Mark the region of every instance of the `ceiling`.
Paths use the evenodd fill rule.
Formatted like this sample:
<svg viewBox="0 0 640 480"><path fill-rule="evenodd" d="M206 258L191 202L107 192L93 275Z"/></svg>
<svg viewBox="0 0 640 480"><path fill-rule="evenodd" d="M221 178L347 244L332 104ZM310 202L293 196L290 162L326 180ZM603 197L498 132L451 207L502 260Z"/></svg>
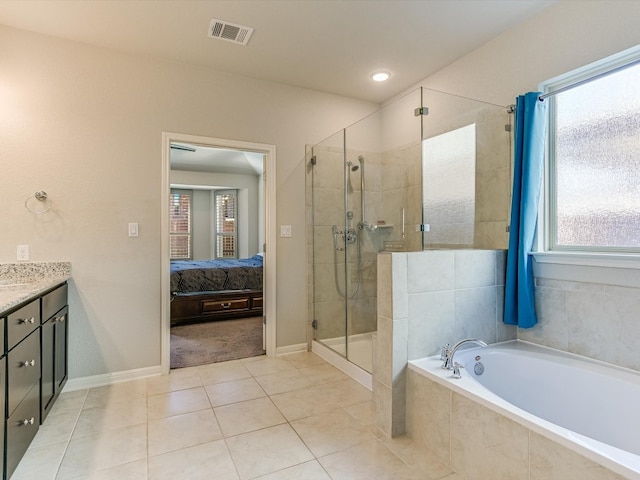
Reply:
<svg viewBox="0 0 640 480"><path fill-rule="evenodd" d="M537 14L556 1L542 0L193 0L1 0L0 5L0 24L126 52L191 64L269 81L380 103L402 92L507 30ZM212 17L256 29L246 46L207 37L208 29ZM376 69L386 69L393 75L386 83L373 83L368 75Z"/></svg>
<svg viewBox="0 0 640 480"><path fill-rule="evenodd" d="M170 158L171 170L199 172L212 172L224 174L234 174L260 176L263 171L263 154L253 152L191 144L180 142L176 142L171 145L188 149L176 148L171 148Z"/></svg>

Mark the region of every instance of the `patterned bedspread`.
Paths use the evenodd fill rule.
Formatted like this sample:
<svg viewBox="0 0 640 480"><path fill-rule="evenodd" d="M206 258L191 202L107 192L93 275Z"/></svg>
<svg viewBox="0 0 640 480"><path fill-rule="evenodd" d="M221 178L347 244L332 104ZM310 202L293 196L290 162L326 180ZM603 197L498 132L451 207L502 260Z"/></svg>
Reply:
<svg viewBox="0 0 640 480"><path fill-rule="evenodd" d="M172 294L181 293L199 292L225 290L239 290L244 289L261 290L263 285L263 256L256 255L250 258L222 260L190 261L171 261L170 287Z"/></svg>

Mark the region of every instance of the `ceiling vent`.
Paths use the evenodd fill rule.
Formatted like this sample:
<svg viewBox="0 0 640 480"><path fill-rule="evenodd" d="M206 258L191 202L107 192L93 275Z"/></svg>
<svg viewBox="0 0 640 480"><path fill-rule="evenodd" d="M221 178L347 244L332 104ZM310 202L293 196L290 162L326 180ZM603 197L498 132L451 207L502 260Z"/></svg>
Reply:
<svg viewBox="0 0 640 480"><path fill-rule="evenodd" d="M223 40L242 45L247 45L248 42L254 30L253 28L235 24L214 18L211 21L209 28L208 37Z"/></svg>

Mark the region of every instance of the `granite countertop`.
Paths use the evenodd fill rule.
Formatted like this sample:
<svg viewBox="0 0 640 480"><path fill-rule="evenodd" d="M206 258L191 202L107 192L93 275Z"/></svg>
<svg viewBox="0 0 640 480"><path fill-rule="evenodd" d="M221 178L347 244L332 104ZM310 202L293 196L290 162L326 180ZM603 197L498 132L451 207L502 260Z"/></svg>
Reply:
<svg viewBox="0 0 640 480"><path fill-rule="evenodd" d="M0 264L0 314L19 304L36 297L42 293L66 281L70 278L71 267L69 262L23 262L19 263Z"/></svg>

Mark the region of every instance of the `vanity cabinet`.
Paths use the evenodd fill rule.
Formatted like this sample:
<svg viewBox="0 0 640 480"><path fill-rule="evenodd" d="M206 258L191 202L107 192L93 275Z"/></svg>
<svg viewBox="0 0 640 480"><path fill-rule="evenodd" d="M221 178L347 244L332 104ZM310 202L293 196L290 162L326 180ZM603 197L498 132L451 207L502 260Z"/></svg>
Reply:
<svg viewBox="0 0 640 480"><path fill-rule="evenodd" d="M40 358L40 299L36 299L7 316L7 320L6 385L6 478L10 477L38 430L40 422L39 406Z"/></svg>
<svg viewBox="0 0 640 480"><path fill-rule="evenodd" d="M42 297L41 345L42 365L40 382L41 388L41 398L40 407L41 423L44 421L59 394L66 383L68 370L67 357L68 333L67 329L68 317L67 296L67 285L65 284Z"/></svg>
<svg viewBox="0 0 640 480"><path fill-rule="evenodd" d="M47 291L12 310L0 314L3 354L0 358L0 384L3 390L0 394L1 407L5 420L2 424L4 430L0 437L5 442L0 451L3 455L4 478L9 480L62 389L67 379L68 312L67 299L67 284L63 283Z"/></svg>

